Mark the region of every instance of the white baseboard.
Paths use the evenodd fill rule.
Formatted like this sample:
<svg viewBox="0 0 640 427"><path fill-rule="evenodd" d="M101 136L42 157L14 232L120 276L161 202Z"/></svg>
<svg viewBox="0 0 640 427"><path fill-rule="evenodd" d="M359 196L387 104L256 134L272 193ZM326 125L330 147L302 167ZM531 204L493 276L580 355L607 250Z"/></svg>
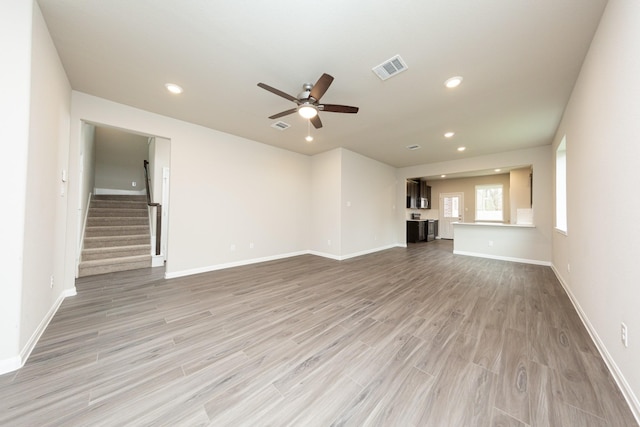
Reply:
<svg viewBox="0 0 640 427"><path fill-rule="evenodd" d="M547 266L551 266L551 262L547 261L537 260L512 257L501 256L488 254L463 251L454 250L453 253L457 255L461 255L492 259L514 262L530 264Z"/></svg>
<svg viewBox="0 0 640 427"><path fill-rule="evenodd" d="M382 247L373 248L345 255L335 255L322 252L314 251L310 251L307 253L314 255L332 259L340 261L352 258L369 254L382 251L397 247L402 247L406 248L406 244L389 244L391 245L380 246Z"/></svg>
<svg viewBox="0 0 640 427"><path fill-rule="evenodd" d="M54 303L31 336L28 341L19 354L8 359L0 360L0 375L6 373L17 370L24 365L48 325L53 318L63 301L67 297L76 295L76 289L74 288L63 291Z"/></svg>
<svg viewBox="0 0 640 427"><path fill-rule="evenodd" d="M95 188L94 194L97 195L146 195L146 189L138 190L125 190L117 189L99 188Z"/></svg>
<svg viewBox="0 0 640 427"><path fill-rule="evenodd" d="M392 244L385 246L371 249L359 252L341 256L331 254L322 252L308 250L277 255L234 262L208 266L199 268L184 270L173 272L165 272L165 279L181 277L213 271L229 268L253 264L309 254L339 261L367 254L381 251L396 247L407 247L400 244Z"/></svg>
<svg viewBox="0 0 640 427"><path fill-rule="evenodd" d="M323 252L310 250L305 253L307 253L313 255L338 261L342 260L341 256Z"/></svg>
<svg viewBox="0 0 640 427"><path fill-rule="evenodd" d="M165 272L165 278L167 279L181 277L229 268L254 264L263 262L270 261L308 254L308 251L299 251L301 252L296 252L266 257L245 260L228 263L220 264L173 272Z"/></svg>
<svg viewBox="0 0 640 427"><path fill-rule="evenodd" d="M575 296L555 266L551 264L552 270L566 292L595 345L608 368L627 402L638 424L640 424L640 402L610 354L583 310Z"/></svg>
<svg viewBox="0 0 640 427"><path fill-rule="evenodd" d="M5 359L0 360L0 375L8 373L16 370L22 367L22 363L20 357L21 356L16 356L18 355Z"/></svg>
<svg viewBox="0 0 640 427"><path fill-rule="evenodd" d="M164 266L164 255L152 255L152 267L159 267Z"/></svg>

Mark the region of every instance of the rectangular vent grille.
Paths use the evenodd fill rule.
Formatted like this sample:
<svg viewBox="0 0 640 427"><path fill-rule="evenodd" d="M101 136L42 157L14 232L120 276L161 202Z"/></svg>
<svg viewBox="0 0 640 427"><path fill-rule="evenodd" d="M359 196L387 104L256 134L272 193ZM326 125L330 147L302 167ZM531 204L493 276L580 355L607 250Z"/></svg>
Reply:
<svg viewBox="0 0 640 427"><path fill-rule="evenodd" d="M402 72L406 70L408 67L402 58L398 54L390 59L379 65L371 69L381 80L385 80Z"/></svg>
<svg viewBox="0 0 640 427"><path fill-rule="evenodd" d="M287 123L282 121L279 121L274 123L270 126L272 127L279 130L284 130L288 129L291 125Z"/></svg>
<svg viewBox="0 0 640 427"><path fill-rule="evenodd" d="M406 147L407 149L412 150L416 150L421 148L421 146L416 144L414 145L410 145Z"/></svg>

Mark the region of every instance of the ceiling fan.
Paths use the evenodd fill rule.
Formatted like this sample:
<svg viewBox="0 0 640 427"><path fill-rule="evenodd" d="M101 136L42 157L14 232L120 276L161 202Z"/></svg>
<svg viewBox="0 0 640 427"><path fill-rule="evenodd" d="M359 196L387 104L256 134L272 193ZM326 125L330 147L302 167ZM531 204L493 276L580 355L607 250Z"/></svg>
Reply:
<svg viewBox="0 0 640 427"><path fill-rule="evenodd" d="M314 127L317 129L322 127L322 123L318 115L319 111L335 112L340 113L358 113L359 107L331 104L322 104L319 102L321 98L325 93L334 79L331 75L324 73L313 86L308 82L303 85L303 91L295 97L263 83L258 83L258 86L266 90L293 102L297 104L297 107L270 116L269 119L276 119L297 112L303 117L310 120Z"/></svg>

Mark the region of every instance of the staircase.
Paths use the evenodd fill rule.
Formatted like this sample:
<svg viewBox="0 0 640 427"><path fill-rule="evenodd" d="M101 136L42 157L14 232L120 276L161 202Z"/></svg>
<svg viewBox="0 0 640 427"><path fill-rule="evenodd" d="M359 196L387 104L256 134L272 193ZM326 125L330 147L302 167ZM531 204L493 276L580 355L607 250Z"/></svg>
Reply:
<svg viewBox="0 0 640 427"><path fill-rule="evenodd" d="M79 269L79 277L83 277L105 273L151 267L151 254L150 231L146 196L111 195L97 195L92 197L86 224L83 247Z"/></svg>

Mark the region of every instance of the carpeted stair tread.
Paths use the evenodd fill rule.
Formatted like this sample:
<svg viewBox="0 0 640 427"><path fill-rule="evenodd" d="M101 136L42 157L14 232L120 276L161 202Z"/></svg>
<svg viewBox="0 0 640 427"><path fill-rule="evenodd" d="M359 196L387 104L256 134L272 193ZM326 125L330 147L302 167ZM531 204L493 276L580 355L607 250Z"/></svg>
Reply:
<svg viewBox="0 0 640 427"><path fill-rule="evenodd" d="M128 225L148 225L148 216L132 217L126 217L126 218L114 216L89 216L87 219L87 227L100 226Z"/></svg>
<svg viewBox="0 0 640 427"><path fill-rule="evenodd" d="M104 194L99 195L93 195L92 200L108 200L129 201L146 201L146 195L124 195Z"/></svg>
<svg viewBox="0 0 640 427"><path fill-rule="evenodd" d="M145 235L143 234L149 235L149 230L147 225L119 225L97 226L87 226L85 230L85 237L114 236Z"/></svg>
<svg viewBox="0 0 640 427"><path fill-rule="evenodd" d="M114 236L84 237L84 247L87 248L108 247L132 245L139 245L141 244L150 243L150 238L148 234L142 235Z"/></svg>
<svg viewBox="0 0 640 427"><path fill-rule="evenodd" d="M89 216L108 217L147 217L148 213L147 209L130 209L118 207L119 208L95 208L91 207L89 211Z"/></svg>
<svg viewBox="0 0 640 427"><path fill-rule="evenodd" d="M118 258L129 256L144 255L150 254L151 248L151 244L142 244L138 245L117 246L107 247L87 248L82 251L82 261L86 261L99 259Z"/></svg>
<svg viewBox="0 0 640 427"><path fill-rule="evenodd" d="M85 261L81 262L79 266L79 277L83 277L91 275L101 274L118 271L123 271L141 268L146 268L151 267L151 255L148 254L142 255L114 258Z"/></svg>
<svg viewBox="0 0 640 427"><path fill-rule="evenodd" d="M146 201L128 201L106 200L99 200L97 201L93 201L91 205L94 208L108 208L117 207L121 208L142 209L147 209L147 205Z"/></svg>
<svg viewBox="0 0 640 427"><path fill-rule="evenodd" d="M94 195L90 203L84 234L83 248L78 269L80 277L134 269L151 267L152 261L148 209L145 196L115 195Z"/></svg>
<svg viewBox="0 0 640 427"><path fill-rule="evenodd" d="M128 256L122 257L108 258L96 260L83 261L80 265L86 267L91 266L106 265L111 264L116 262L121 263L131 263L148 260L151 261L151 254L146 254L142 255Z"/></svg>

